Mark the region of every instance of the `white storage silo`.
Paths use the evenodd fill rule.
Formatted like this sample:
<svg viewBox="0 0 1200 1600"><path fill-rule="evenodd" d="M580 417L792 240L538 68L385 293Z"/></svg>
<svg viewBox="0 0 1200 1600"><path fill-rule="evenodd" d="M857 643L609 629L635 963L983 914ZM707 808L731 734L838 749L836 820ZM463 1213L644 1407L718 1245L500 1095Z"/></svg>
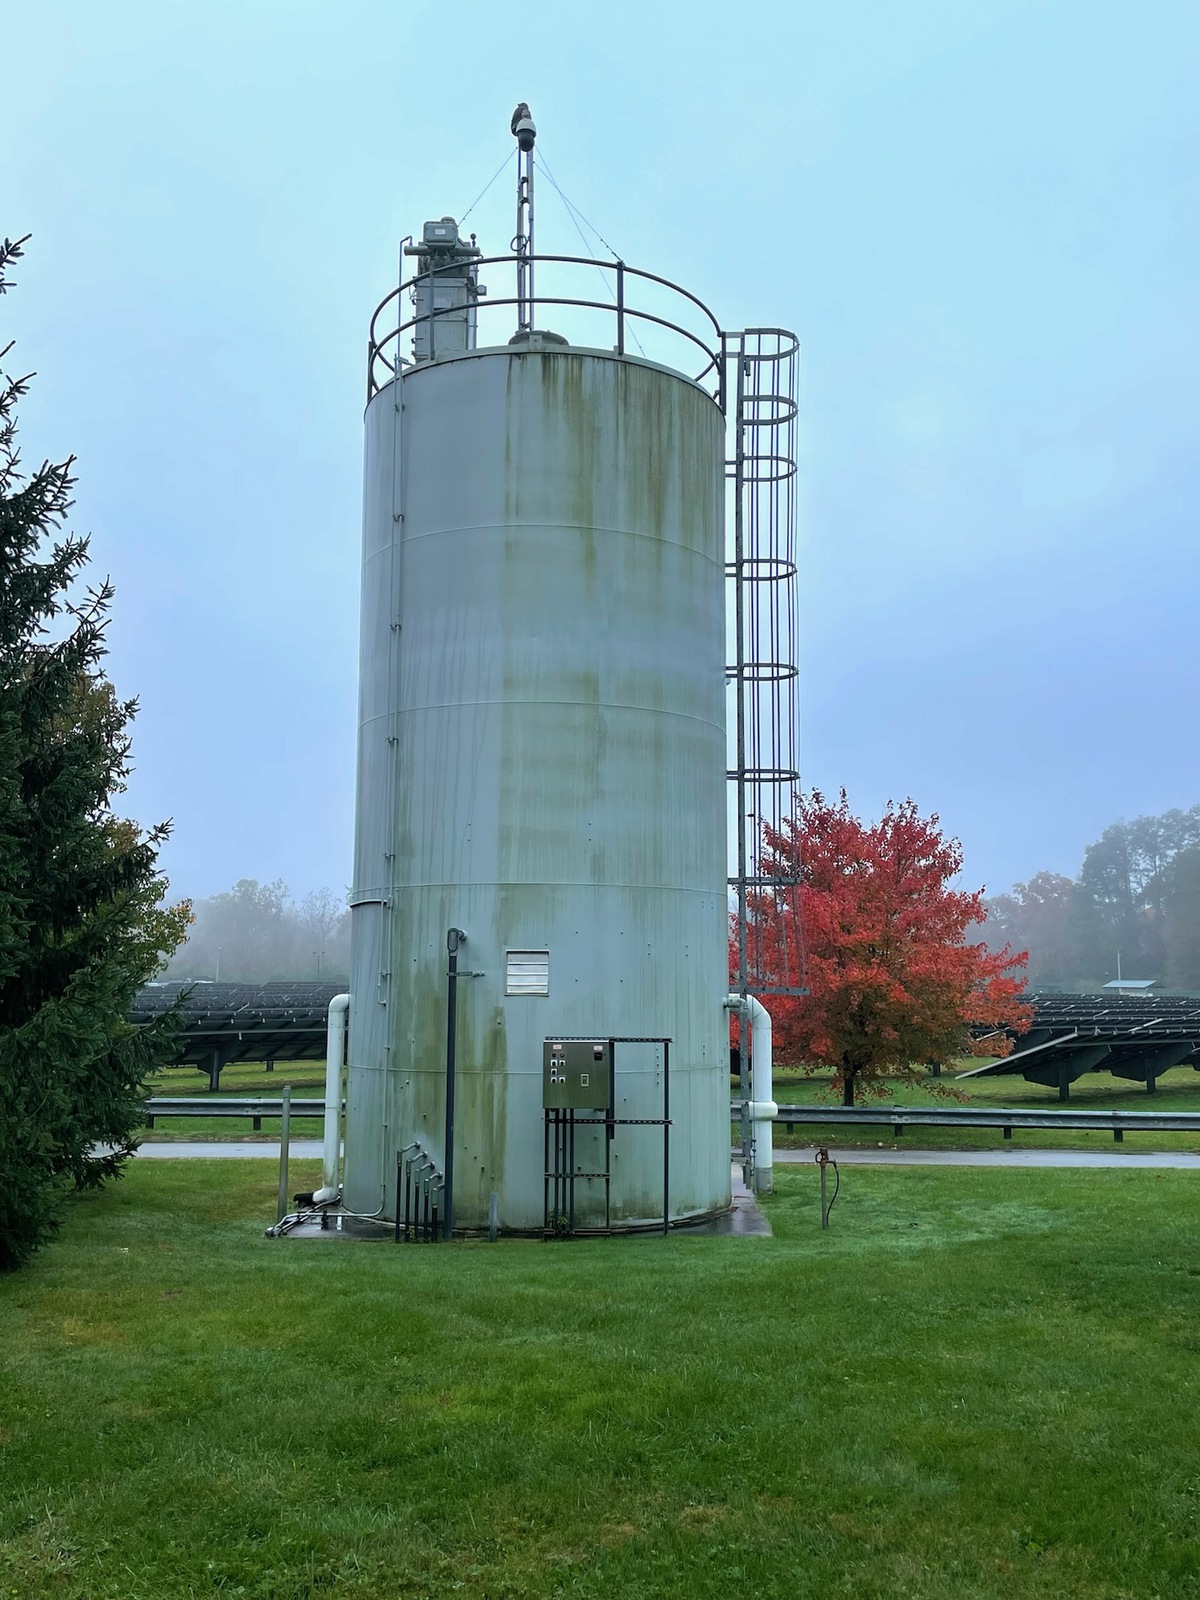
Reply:
<svg viewBox="0 0 1200 1600"><path fill-rule="evenodd" d="M466 934L457 956L453 1217L456 1231L487 1228L540 1232L544 1219L543 1044L554 1037L667 1039L670 1043L670 1217L675 1220L718 1212L730 1205L725 677L724 416L715 398L684 373L617 349L580 347L529 329L533 308L523 303L518 341L474 348L475 287L472 255L445 218L424 305L441 313L367 405L359 749L344 1185L345 1207L358 1214L393 1216L398 1154L419 1145L435 1170L445 1171L449 930ZM662 1045L626 1043L616 1047L609 1216L614 1227L653 1223L662 1216ZM604 1128L580 1126L573 1164L583 1174L603 1164ZM582 1177L575 1190L581 1225L603 1221L602 1183Z"/></svg>

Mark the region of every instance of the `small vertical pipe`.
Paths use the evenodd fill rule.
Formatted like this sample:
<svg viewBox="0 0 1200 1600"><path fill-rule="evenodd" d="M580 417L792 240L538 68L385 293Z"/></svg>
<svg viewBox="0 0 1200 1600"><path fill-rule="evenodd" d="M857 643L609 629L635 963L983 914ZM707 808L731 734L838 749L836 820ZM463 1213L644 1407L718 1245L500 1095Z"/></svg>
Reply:
<svg viewBox="0 0 1200 1600"><path fill-rule="evenodd" d="M617 305L617 331L618 337L617 352L620 356L625 354L625 309L624 266L623 261L618 260L616 269L617 277L616 301Z"/></svg>
<svg viewBox="0 0 1200 1600"><path fill-rule="evenodd" d="M288 1211L288 1184L290 1145L291 1084L284 1085L281 1108L280 1135L280 1151L277 1208L277 1221L281 1221Z"/></svg>
<svg viewBox="0 0 1200 1600"><path fill-rule="evenodd" d="M429 259L428 323L429 349L429 360L433 360L435 356L435 276L431 257Z"/></svg>
<svg viewBox="0 0 1200 1600"><path fill-rule="evenodd" d="M397 1151L396 1160L395 1203L394 1242L398 1244L401 1240L401 1201L402 1179L404 1164L401 1151Z"/></svg>
<svg viewBox="0 0 1200 1600"><path fill-rule="evenodd" d="M443 1237L448 1241L452 1238L453 1216L454 1138L455 1102L457 988L457 953L460 945L466 942L466 934L460 928L450 928L447 933L448 975L445 1118Z"/></svg>
<svg viewBox="0 0 1200 1600"><path fill-rule="evenodd" d="M558 1211L560 1217L565 1215L567 1207L567 1112L563 1109L558 1112L559 1125L558 1134L558 1152L557 1164L559 1171Z"/></svg>
<svg viewBox="0 0 1200 1600"><path fill-rule="evenodd" d="M826 1153L822 1150L818 1157L820 1172L820 1194L821 1216L821 1226L823 1230L827 1230L829 1226L828 1214L826 1202L826 1170L827 1162L820 1159Z"/></svg>
<svg viewBox="0 0 1200 1600"><path fill-rule="evenodd" d="M608 1109L606 1116L606 1146L611 1144L615 1131L615 1039L610 1038L608 1042L608 1057L609 1079ZM606 1171L608 1168L608 1160L606 1155Z"/></svg>
<svg viewBox="0 0 1200 1600"><path fill-rule="evenodd" d="M663 1040L663 1101L664 1135L663 1170L664 1202L663 1233L665 1237L669 1231L670 1142L669 1058L670 1040Z"/></svg>
<svg viewBox="0 0 1200 1600"><path fill-rule="evenodd" d="M563 1212L563 1115L562 1109L555 1109L555 1175L554 1216L557 1223Z"/></svg>
<svg viewBox="0 0 1200 1600"><path fill-rule="evenodd" d="M527 286L529 329L533 331L536 319L535 308L536 303L535 286L534 195L534 152L532 144L527 153L527 261L528 267Z"/></svg>
<svg viewBox="0 0 1200 1600"><path fill-rule="evenodd" d="M574 1234L575 1194L575 1112L573 1107L568 1113L569 1123L568 1186L568 1232Z"/></svg>
<svg viewBox="0 0 1200 1600"><path fill-rule="evenodd" d="M609 1104L606 1120L604 1145L605 1159L604 1187L605 1193L605 1232L611 1231L611 1166L612 1142L615 1130L614 1122L615 1110L615 1039L609 1038Z"/></svg>

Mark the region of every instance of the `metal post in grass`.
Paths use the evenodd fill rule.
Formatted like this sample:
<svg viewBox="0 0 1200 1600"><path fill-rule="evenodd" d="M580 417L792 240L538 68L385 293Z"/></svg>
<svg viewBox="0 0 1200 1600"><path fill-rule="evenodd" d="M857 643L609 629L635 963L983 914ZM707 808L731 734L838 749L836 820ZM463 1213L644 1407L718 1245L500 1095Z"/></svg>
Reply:
<svg viewBox="0 0 1200 1600"><path fill-rule="evenodd" d="M281 1106L280 1137L280 1154L277 1211L277 1222L288 1214L288 1180L290 1145L290 1120L292 1087L290 1083L283 1087Z"/></svg>

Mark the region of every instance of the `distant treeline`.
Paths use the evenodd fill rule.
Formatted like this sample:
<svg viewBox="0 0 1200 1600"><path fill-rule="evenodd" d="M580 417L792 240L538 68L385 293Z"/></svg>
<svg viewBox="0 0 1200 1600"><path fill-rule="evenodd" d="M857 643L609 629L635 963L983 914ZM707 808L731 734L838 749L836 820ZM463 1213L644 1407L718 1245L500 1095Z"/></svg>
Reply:
<svg viewBox="0 0 1200 1600"><path fill-rule="evenodd" d="M1118 952L1123 979L1158 979L1163 990L1200 990L1200 805L1111 825L1087 850L1077 880L1046 871L987 901L989 915L981 936L992 949L1006 943L1029 952L1030 985L1051 984L1073 989L1094 986L1116 977Z"/></svg>
<svg viewBox="0 0 1200 1600"><path fill-rule="evenodd" d="M194 903L194 921L187 940L168 965L165 976L172 979L207 978L230 982L262 982L274 980L309 980L348 981L350 960L350 918L345 896L328 889L317 890L294 902L283 880L265 884L243 878L228 891Z"/></svg>

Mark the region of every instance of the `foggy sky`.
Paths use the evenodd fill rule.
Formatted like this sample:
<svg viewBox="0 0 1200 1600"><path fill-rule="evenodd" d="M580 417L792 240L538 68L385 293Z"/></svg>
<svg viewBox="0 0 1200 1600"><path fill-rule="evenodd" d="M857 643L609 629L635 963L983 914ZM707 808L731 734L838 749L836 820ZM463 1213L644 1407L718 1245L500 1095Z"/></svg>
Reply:
<svg viewBox="0 0 1200 1600"><path fill-rule="evenodd" d="M11 370L39 372L20 416L25 460L78 455L77 531L92 531L95 568L118 583L108 668L122 694L141 697L128 813L176 825L163 859L179 892L205 895L246 876L344 888L351 870L365 337L371 310L395 282L397 241L428 217L462 213L512 146L507 119L517 99L529 100L554 177L626 260L686 283L729 327L778 323L798 330L803 346L802 755L806 782L848 792L863 813L910 794L964 841L968 882L998 891L1044 867L1074 874L1084 846L1112 819L1200 802L1197 720L1198 288L1197 127L1200 10L1189 4L1025 0L759 5L455 6L246 0L175 4L4 4L4 154L0 167L0 232L35 235L0 314ZM507 173L470 218L485 248L505 251L513 229ZM567 216L543 187L538 220L540 249L579 249Z"/></svg>

